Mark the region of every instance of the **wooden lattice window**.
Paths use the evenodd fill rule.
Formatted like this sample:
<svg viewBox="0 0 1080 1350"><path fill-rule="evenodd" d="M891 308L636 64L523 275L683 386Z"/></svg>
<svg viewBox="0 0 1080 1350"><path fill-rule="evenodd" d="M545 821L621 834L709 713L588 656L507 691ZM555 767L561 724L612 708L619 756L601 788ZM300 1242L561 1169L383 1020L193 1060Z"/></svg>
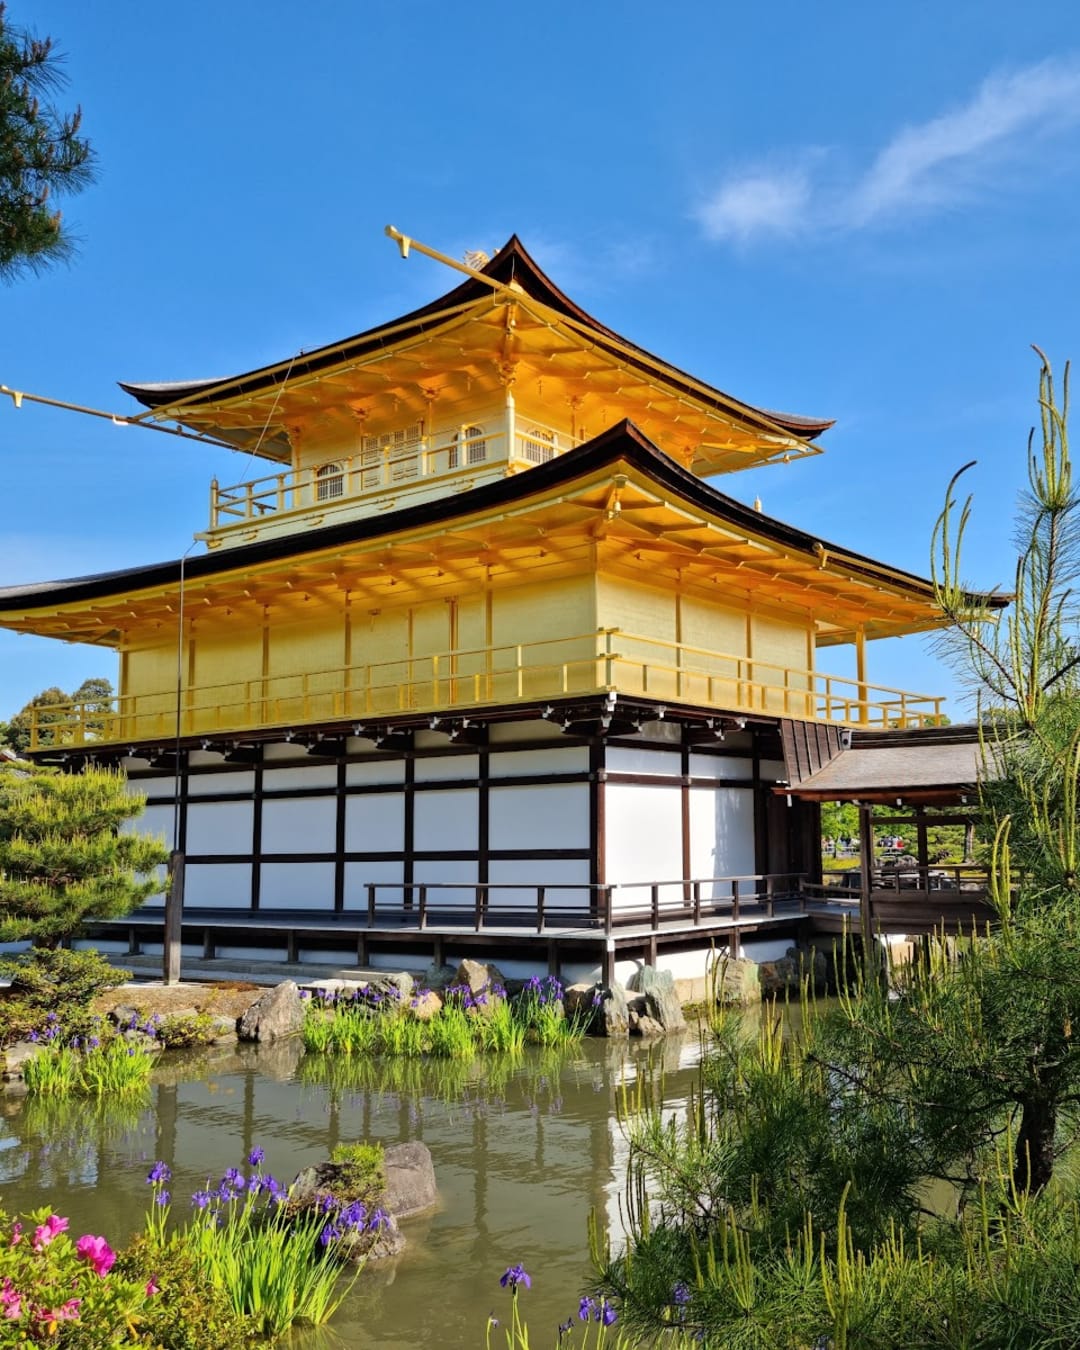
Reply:
<svg viewBox="0 0 1080 1350"><path fill-rule="evenodd" d="M344 473L341 463L332 462L320 466L315 470L316 497L319 502L343 497L344 492Z"/></svg>
<svg viewBox="0 0 1080 1350"><path fill-rule="evenodd" d="M449 468L454 469L466 465L471 465L487 461L487 446L482 427L474 425L464 427L454 434L453 442L449 451ZM464 447L464 456L461 454Z"/></svg>

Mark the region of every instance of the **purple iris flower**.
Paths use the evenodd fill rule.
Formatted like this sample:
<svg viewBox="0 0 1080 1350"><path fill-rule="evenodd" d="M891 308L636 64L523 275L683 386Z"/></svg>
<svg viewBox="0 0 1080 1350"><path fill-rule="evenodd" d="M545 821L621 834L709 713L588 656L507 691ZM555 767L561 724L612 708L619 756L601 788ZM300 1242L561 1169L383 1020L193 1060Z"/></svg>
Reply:
<svg viewBox="0 0 1080 1350"><path fill-rule="evenodd" d="M260 1147L253 1148L248 1156L248 1163L252 1166L258 1166L264 1161L265 1155L265 1150Z"/></svg>
<svg viewBox="0 0 1080 1350"><path fill-rule="evenodd" d="M239 1170L235 1168L228 1168L224 1174L222 1182L233 1188L243 1188L246 1184L245 1179Z"/></svg>
<svg viewBox="0 0 1080 1350"><path fill-rule="evenodd" d="M593 1299L587 1296L580 1298L578 1316L583 1323L589 1321L595 1306Z"/></svg>
<svg viewBox="0 0 1080 1350"><path fill-rule="evenodd" d="M520 1284L527 1289L531 1287L531 1279L520 1262L506 1269L500 1280L500 1284L503 1288L508 1287L515 1292Z"/></svg>
<svg viewBox="0 0 1080 1350"><path fill-rule="evenodd" d="M167 1190L161 1190L155 1195L154 1200L157 1205L164 1207L168 1205L170 1201L170 1192Z"/></svg>
<svg viewBox="0 0 1080 1350"><path fill-rule="evenodd" d="M163 1182L169 1182L172 1176L170 1167L163 1161L157 1161L152 1168L147 1177L147 1183L154 1185Z"/></svg>

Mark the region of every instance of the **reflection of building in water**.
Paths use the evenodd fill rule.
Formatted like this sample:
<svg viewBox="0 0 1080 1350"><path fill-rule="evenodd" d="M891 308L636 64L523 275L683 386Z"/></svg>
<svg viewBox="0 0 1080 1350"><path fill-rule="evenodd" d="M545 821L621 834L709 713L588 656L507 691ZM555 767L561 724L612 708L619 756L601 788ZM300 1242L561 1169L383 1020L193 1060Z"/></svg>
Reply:
<svg viewBox="0 0 1080 1350"><path fill-rule="evenodd" d="M511 972L553 965L576 975L657 960L678 973L699 973L710 940L729 932L741 891L745 929L789 942L772 902L818 866L816 807L776 796L801 754L816 762L837 750L840 727L916 727L940 714L940 700L872 686L866 666L868 640L934 628L939 618L930 583L786 525L713 489L707 478L815 454L829 421L762 411L698 380L604 327L562 293L514 238L481 270L432 303L354 338L225 380L124 385L157 421L177 423L260 461L261 477L212 489L204 552L181 561L0 592L0 625L117 651L120 694L114 706L50 707L34 730L34 754L48 761L121 763L151 804L141 828L173 837L175 788L179 786L178 845L186 853L186 950L415 966L467 952L496 955ZM834 647L853 649L855 678L827 674L819 662ZM153 913L131 941L159 944Z"/></svg>

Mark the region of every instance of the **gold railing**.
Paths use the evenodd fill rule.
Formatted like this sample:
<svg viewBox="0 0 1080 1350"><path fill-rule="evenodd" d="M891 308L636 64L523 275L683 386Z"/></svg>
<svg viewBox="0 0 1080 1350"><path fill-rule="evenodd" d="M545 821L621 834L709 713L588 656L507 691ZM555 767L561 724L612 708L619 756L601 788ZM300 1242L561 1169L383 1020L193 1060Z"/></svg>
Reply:
<svg viewBox="0 0 1080 1350"><path fill-rule="evenodd" d="M281 472L227 487L212 482L210 497L210 530L261 522L267 518L303 511L326 510L347 501L390 490L400 491L428 479L468 475L484 464L507 463L509 467L529 467L560 455L579 442L568 434L530 421L514 428L508 454L506 427L489 432L470 426L426 436L418 433L396 445L370 447L345 455L328 453L322 465Z"/></svg>
<svg viewBox="0 0 1080 1350"><path fill-rule="evenodd" d="M612 691L734 713L752 713L853 726L904 727L935 723L941 718L942 698L868 685L846 678L629 634L617 629L602 629L590 634L548 641L445 652L390 661L192 687L177 690L122 696L107 707L101 703L74 703L34 708L31 727L31 748L168 739L176 735L225 735L258 729L388 717L405 713L437 713Z"/></svg>

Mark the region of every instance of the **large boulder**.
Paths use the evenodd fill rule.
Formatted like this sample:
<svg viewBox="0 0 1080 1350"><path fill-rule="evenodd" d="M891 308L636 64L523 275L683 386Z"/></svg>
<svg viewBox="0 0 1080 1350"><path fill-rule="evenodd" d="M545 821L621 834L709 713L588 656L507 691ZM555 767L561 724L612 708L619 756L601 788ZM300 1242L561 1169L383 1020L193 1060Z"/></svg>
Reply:
<svg viewBox="0 0 1080 1350"><path fill-rule="evenodd" d="M721 1004L749 1004L761 1002L761 988L758 964L750 960L726 958L718 963L715 973L716 1001Z"/></svg>
<svg viewBox="0 0 1080 1350"><path fill-rule="evenodd" d="M296 983L290 979L273 988L251 1005L239 1020L238 1035L241 1040L265 1043L295 1035L302 1029L305 1013L305 1006Z"/></svg>
<svg viewBox="0 0 1080 1350"><path fill-rule="evenodd" d="M629 1032L629 1011L626 993L622 986L580 983L569 986L564 992L564 1007L567 1016L583 1022L590 1034L608 1037L627 1036Z"/></svg>
<svg viewBox="0 0 1080 1350"><path fill-rule="evenodd" d="M410 1010L416 1019L423 1022L430 1021L442 1008L443 1002L439 995L431 990L419 990L413 997L410 1003Z"/></svg>
<svg viewBox="0 0 1080 1350"><path fill-rule="evenodd" d="M27 1063L44 1053L45 1048L41 1043L22 1040L9 1045L3 1052L4 1059L3 1076L4 1080L21 1080Z"/></svg>
<svg viewBox="0 0 1080 1350"><path fill-rule="evenodd" d="M431 1154L427 1146L417 1140L385 1148L384 1169L386 1179L383 1206L396 1219L408 1218L435 1205L438 1198L437 1187Z"/></svg>
<svg viewBox="0 0 1080 1350"><path fill-rule="evenodd" d="M484 963L465 958L459 965L455 973L453 984L467 988L474 997L481 994L489 994L495 989L505 991L506 981L498 967L491 963Z"/></svg>
<svg viewBox="0 0 1080 1350"><path fill-rule="evenodd" d="M789 954L777 960L759 963L758 974L761 995L765 998L783 997L788 994L797 994L800 986L801 963Z"/></svg>
<svg viewBox="0 0 1080 1350"><path fill-rule="evenodd" d="M383 1158L384 1185L381 1194L364 1196L370 1215L378 1207L386 1213L386 1221L377 1232L347 1233L338 1240L338 1254L349 1261L378 1260L398 1255L407 1243L398 1226L398 1220L423 1212L436 1204L438 1196L430 1150L418 1140L386 1148ZM328 1161L305 1169L298 1174L289 1190L289 1204L292 1211L300 1212L320 1203L326 1195L348 1200L346 1192L347 1165Z"/></svg>
<svg viewBox="0 0 1080 1350"><path fill-rule="evenodd" d="M670 971L660 971L645 965L632 976L630 983L631 988L645 999L644 1015L657 1023L667 1032L685 1029L686 1023L675 987L674 978Z"/></svg>
<svg viewBox="0 0 1080 1350"><path fill-rule="evenodd" d="M422 977L422 984L428 989L439 992L455 982L456 968L450 965L431 963Z"/></svg>

